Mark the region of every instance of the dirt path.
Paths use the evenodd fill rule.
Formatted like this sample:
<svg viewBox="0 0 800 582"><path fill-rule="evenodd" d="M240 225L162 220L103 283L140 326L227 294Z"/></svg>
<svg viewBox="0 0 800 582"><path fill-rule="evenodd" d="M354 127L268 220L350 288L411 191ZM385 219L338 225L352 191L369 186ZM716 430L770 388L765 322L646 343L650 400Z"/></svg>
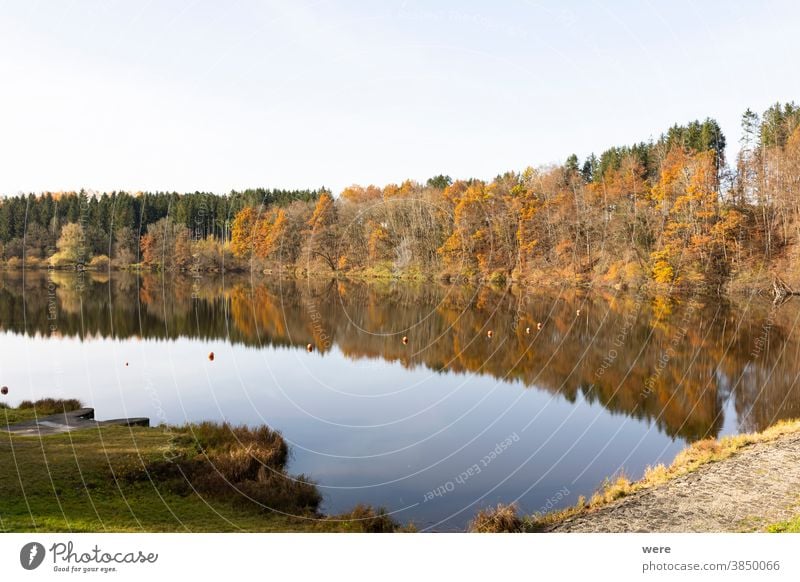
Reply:
<svg viewBox="0 0 800 582"><path fill-rule="evenodd" d="M708 532L758 530L771 523L785 520L800 511L800 433L784 436L772 441L749 445L725 460L701 466L695 471L658 486L625 497L594 512L568 519L549 530L555 532Z"/></svg>

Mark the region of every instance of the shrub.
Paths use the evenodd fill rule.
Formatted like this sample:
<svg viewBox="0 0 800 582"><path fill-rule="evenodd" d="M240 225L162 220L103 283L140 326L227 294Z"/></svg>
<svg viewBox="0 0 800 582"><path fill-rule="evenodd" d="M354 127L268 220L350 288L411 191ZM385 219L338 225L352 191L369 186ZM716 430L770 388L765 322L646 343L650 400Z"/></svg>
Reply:
<svg viewBox="0 0 800 582"><path fill-rule="evenodd" d="M94 270L102 271L106 271L109 269L110 261L109 257L103 254L104 255L99 255L92 258L89 263L88 268Z"/></svg>
<svg viewBox="0 0 800 582"><path fill-rule="evenodd" d="M11 257L7 259L6 263L6 267L12 269L16 269L21 268L22 264L22 260L18 257Z"/></svg>
<svg viewBox="0 0 800 582"><path fill-rule="evenodd" d="M76 399L59 399L47 398L34 401L24 400L18 405L18 409L22 410L29 409L34 409L37 414L47 415L77 410L83 407L82 403Z"/></svg>
<svg viewBox="0 0 800 582"><path fill-rule="evenodd" d="M523 530L523 522L517 513L517 508L515 504L507 505L499 504L493 508L489 508L479 511L468 526L468 531L476 533L521 533Z"/></svg>
<svg viewBox="0 0 800 582"><path fill-rule="evenodd" d="M200 272L209 271L219 271L222 269L223 255L223 245L217 241L210 239L203 239L192 242L192 261L189 262L189 271L194 269Z"/></svg>
<svg viewBox="0 0 800 582"><path fill-rule="evenodd" d="M43 265L43 261L36 257L29 256L24 259L24 264L27 269L40 269Z"/></svg>
<svg viewBox="0 0 800 582"><path fill-rule="evenodd" d="M152 478L165 483L174 491L183 494L193 489L203 494L222 499L232 499L235 503L247 506L256 503L264 509L300 513L315 512L323 500L314 482L302 475L293 478L284 471L288 457L288 446L280 434L266 426L252 428L224 423L203 422L179 427L175 442L187 452L173 462L159 461L151 463L142 470L127 476L134 481Z"/></svg>
<svg viewBox="0 0 800 582"><path fill-rule="evenodd" d="M61 268L74 267L75 263L64 254L60 252L56 252L49 260L50 264L55 268Z"/></svg>
<svg viewBox="0 0 800 582"><path fill-rule="evenodd" d="M196 451L217 462L230 478L255 478L259 466L264 465L279 469L282 469L288 459L288 447L279 432L273 430L266 426L251 428L244 426L234 426L227 423L204 422L185 426L180 430L184 433L183 441L193 446ZM255 467L249 459L259 460Z"/></svg>
<svg viewBox="0 0 800 582"><path fill-rule="evenodd" d="M399 527L398 523L394 521L384 508L375 509L370 505L358 504L350 511L330 518L333 520L346 522L346 525L356 532L367 533L391 533L397 531Z"/></svg>
<svg viewBox="0 0 800 582"><path fill-rule="evenodd" d="M238 501L246 505L252 502L259 504L265 509L279 510L286 512L300 513L315 512L318 508L322 501L322 496L314 483L304 475L294 477L281 472L267 471L261 473L257 480L247 480L234 484L240 493ZM227 486L228 495L231 491L231 487Z"/></svg>
<svg viewBox="0 0 800 582"><path fill-rule="evenodd" d="M492 285L498 286L502 286L506 284L507 278L506 274L502 271L493 271L488 277L488 282Z"/></svg>

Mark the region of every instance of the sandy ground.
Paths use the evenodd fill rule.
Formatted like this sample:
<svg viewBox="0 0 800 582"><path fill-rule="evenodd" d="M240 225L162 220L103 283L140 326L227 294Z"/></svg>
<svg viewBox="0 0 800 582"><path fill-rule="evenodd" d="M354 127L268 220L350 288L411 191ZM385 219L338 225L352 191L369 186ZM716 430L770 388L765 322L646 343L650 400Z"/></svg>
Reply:
<svg viewBox="0 0 800 582"><path fill-rule="evenodd" d="M800 434L790 434L769 442L758 443L747 446L727 459L702 466L695 471L658 486L630 495L593 512L568 519L549 530L555 532L726 532L759 530L772 523L785 520L800 512Z"/></svg>

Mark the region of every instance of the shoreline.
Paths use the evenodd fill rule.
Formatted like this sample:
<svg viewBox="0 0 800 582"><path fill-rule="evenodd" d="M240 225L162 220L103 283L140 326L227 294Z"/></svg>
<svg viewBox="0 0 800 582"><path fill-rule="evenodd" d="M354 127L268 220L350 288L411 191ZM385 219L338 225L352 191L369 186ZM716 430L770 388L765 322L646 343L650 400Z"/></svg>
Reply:
<svg viewBox="0 0 800 582"><path fill-rule="evenodd" d="M708 532L777 531L796 531L800 526L800 420L781 421L761 432L732 435L719 440L707 439L694 443L679 453L669 468L662 465L648 468L642 479L631 483L622 475L588 500L568 508L530 518L527 530L548 533L587 532Z"/></svg>
<svg viewBox="0 0 800 582"><path fill-rule="evenodd" d="M219 511L232 512L244 531L328 531L385 532L414 531L413 525L396 524L385 511L360 504L344 515L323 515L315 509L321 499L312 480L303 475L291 476L283 470L289 451L279 434L266 427L252 429L208 422L183 426L147 427L140 419L93 423L82 418L69 430L54 430L51 420L57 416L65 418L86 412L77 401L69 401L61 412L52 413L62 401L45 400L14 407L0 406L5 425L0 432L0 453L12 453L17 472L0 481L5 531L73 531L89 508L85 495L94 507L98 496L114 518L106 521L96 514L103 529L118 531L172 531L176 527L199 531L227 531L230 527L218 519ZM763 431L697 441L679 453L669 466L648 467L642 479L632 482L620 475L587 500L582 498L576 505L544 514L518 516L514 506L503 505L479 511L467 530L486 533L505 532L552 533L800 531L800 419L779 422ZM199 506L213 503L216 517L185 518L174 524L171 503L191 515ZM230 497L230 486L253 502L253 498L285 504L289 511L267 510ZM169 513L142 522L136 514L149 514L152 494L156 492ZM22 507L13 492L25 483L24 494L45 504L38 511ZM139 527L117 515L123 501ZM49 516L53 503L62 508L63 520ZM231 473L222 484L208 469ZM262 462L274 468L274 475L263 475ZM83 469L79 481L74 471L75 462ZM41 421L44 431L30 429ZM94 531L86 523L79 531ZM103 477L110 469L113 480Z"/></svg>
<svg viewBox="0 0 800 582"><path fill-rule="evenodd" d="M94 422L94 411L75 400L44 399L34 402L24 401L14 409L0 402L0 464L10 469L0 474L0 532L66 531L149 532L340 532L377 533L411 531L414 526L398 524L384 509L360 503L347 512L333 515L321 512L322 495L314 481L306 476L287 473L289 447L280 433L264 425L252 427L210 422L150 427L148 418L138 418Z"/></svg>
<svg viewBox="0 0 800 582"><path fill-rule="evenodd" d="M49 265L43 260L27 264L20 262L12 266L0 260L0 272L10 273L41 272L55 271L67 274L86 272L94 274L111 276L115 273L127 273L139 276L148 275L190 279L205 276L242 276L255 282L282 279L299 281L306 280L349 281L368 284L397 283L411 285L429 284L457 288L463 287L488 286L499 290L516 288L526 292L537 289L544 290L565 290L587 293L615 292L630 295L636 294L651 297L673 297L677 299L693 296L705 298L715 297L737 299L758 297L774 301L773 284L767 279L754 281L751 277L746 282L734 279L715 289L696 287L673 287L644 279L638 284L623 284L592 280L570 282L557 275L532 279L511 275L498 278L484 278L438 272L426 274L416 270L406 273L386 273L381 270L358 269L326 272L315 270L272 268L259 269L238 267L232 268L169 271L138 264L122 266L110 265L102 268L86 265L80 268ZM791 299L794 293L778 298L781 303Z"/></svg>

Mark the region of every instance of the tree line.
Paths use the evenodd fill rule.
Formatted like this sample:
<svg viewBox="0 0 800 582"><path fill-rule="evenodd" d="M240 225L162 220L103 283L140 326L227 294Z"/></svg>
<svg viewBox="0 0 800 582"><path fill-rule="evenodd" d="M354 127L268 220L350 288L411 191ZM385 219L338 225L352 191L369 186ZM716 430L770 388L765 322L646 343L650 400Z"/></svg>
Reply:
<svg viewBox="0 0 800 582"><path fill-rule="evenodd" d="M152 256L145 262L142 245L149 233L176 232L195 246L204 244L213 248L211 253L221 255L230 238L230 228L236 213L244 207L265 205L280 207L296 201L312 202L319 196L319 190L286 190L258 188L232 192L223 196L205 192L179 194L175 192L115 192L99 194L82 190L78 192L47 192L40 195L29 194L0 198L0 245L3 260L12 265L24 263L36 267L51 262L59 266L88 265L93 260L113 261L114 266L122 267L137 264L159 267ZM188 263L187 257L178 257L177 265ZM163 254L175 249L162 248Z"/></svg>
<svg viewBox="0 0 800 582"><path fill-rule="evenodd" d="M775 104L759 115L748 109L742 117L742 141L732 164L725 157L726 138L713 118L672 126L657 139L611 149L581 160L574 154L561 164L503 173L490 180L454 180L444 174L420 183L411 180L381 187L353 185L336 195L325 189L302 191L249 190L224 196L209 194L49 194L5 199L0 206L0 235L4 259L48 260L55 265L69 265L102 257L112 265L131 265L178 271L221 268L335 273L367 277L440 277L453 280L515 281L637 287L643 284L674 289L696 288L708 291L765 287L776 276L792 285L800 282L795 257L800 249L800 108L793 103Z"/></svg>

